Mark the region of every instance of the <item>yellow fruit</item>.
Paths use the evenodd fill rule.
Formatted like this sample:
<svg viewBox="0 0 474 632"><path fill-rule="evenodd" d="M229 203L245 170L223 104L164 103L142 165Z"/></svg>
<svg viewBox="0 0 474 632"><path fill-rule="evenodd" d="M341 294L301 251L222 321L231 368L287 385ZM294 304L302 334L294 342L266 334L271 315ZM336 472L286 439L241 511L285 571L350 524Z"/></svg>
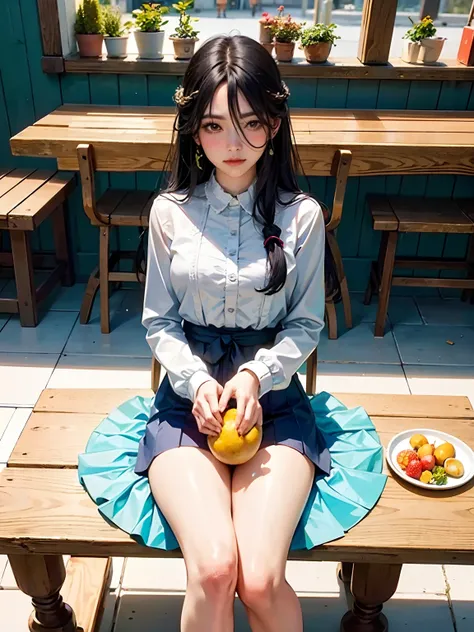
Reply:
<svg viewBox="0 0 474 632"><path fill-rule="evenodd" d="M432 477L432 473L429 471L424 471L421 475L421 476L419 480L424 483L430 483Z"/></svg>
<svg viewBox="0 0 474 632"><path fill-rule="evenodd" d="M434 449L435 451L434 445L430 444L424 444L418 449L417 454L420 459L424 457L425 456L429 456L433 455Z"/></svg>
<svg viewBox="0 0 474 632"><path fill-rule="evenodd" d="M410 439L410 444L414 449L418 449L424 445L429 443L427 439L424 435L420 434L414 434Z"/></svg>
<svg viewBox="0 0 474 632"><path fill-rule="evenodd" d="M231 465L237 465L245 463L253 457L257 452L260 446L262 438L262 432L261 427L255 426L245 435L239 435L235 427L237 411L235 408L226 411L223 418L223 424L219 436L208 436L208 445L213 455L222 462Z"/></svg>
<svg viewBox="0 0 474 632"><path fill-rule="evenodd" d="M444 464L445 471L447 475L455 478L459 478L463 476L464 472L464 467L462 463L458 459L452 458L447 458Z"/></svg>
<svg viewBox="0 0 474 632"><path fill-rule="evenodd" d="M455 449L453 445L449 442L445 442L439 446L435 449L434 454L436 461L437 465L443 466L446 459L451 458L455 456Z"/></svg>

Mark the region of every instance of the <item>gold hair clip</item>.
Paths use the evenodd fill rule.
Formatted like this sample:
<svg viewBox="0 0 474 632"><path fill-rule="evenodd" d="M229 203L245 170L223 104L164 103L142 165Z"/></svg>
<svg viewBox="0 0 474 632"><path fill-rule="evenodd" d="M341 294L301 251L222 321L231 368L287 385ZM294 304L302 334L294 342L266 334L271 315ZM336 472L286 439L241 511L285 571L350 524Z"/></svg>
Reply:
<svg viewBox="0 0 474 632"><path fill-rule="evenodd" d="M282 92L272 93L269 91L268 92L275 100L282 101L288 98L291 94L288 88L288 87L284 81L281 82Z"/></svg>
<svg viewBox="0 0 474 632"><path fill-rule="evenodd" d="M196 90L186 97L184 94L184 89L182 86L178 86L175 91L173 98L176 104L180 106L184 106L193 100L193 97L200 91Z"/></svg>

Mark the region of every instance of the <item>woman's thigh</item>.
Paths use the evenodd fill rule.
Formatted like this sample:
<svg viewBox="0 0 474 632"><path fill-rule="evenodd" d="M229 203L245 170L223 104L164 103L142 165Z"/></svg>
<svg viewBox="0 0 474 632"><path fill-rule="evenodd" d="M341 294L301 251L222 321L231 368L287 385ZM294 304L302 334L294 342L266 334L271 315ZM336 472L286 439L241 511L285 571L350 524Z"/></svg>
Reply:
<svg viewBox="0 0 474 632"><path fill-rule="evenodd" d="M196 572L200 576L207 570L214 572L225 571L237 562L237 550L231 512L231 475L229 467L220 462L208 451L193 447L180 447L167 450L154 459L149 469L149 480L154 499L167 520L177 539L184 556L188 573Z"/></svg>
<svg viewBox="0 0 474 632"><path fill-rule="evenodd" d="M251 584L268 579L284 576L287 555L293 535L309 495L314 479L315 466L309 459L293 448L282 445L273 445L258 451L254 458L246 463L236 467L232 481L232 505L233 519L240 560L240 571Z"/></svg>

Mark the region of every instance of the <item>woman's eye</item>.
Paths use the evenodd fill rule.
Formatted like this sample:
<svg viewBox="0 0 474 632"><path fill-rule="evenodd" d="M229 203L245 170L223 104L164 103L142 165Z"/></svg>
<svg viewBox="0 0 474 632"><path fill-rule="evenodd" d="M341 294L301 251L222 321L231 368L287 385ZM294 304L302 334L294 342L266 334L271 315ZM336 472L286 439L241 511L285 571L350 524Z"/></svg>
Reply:
<svg viewBox="0 0 474 632"><path fill-rule="evenodd" d="M259 121L256 119L248 122L247 127L248 127L253 130L259 129L261 126L260 121Z"/></svg>
<svg viewBox="0 0 474 632"><path fill-rule="evenodd" d="M203 124L203 128L211 132L215 132L220 130L221 129L219 125L216 123L211 122L204 125Z"/></svg>

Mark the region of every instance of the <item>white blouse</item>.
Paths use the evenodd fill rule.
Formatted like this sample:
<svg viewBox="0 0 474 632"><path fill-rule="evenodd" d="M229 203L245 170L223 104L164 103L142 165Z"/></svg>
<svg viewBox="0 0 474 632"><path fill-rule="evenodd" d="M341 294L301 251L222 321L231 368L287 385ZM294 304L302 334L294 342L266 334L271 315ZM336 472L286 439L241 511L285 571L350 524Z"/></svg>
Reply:
<svg viewBox="0 0 474 632"><path fill-rule="evenodd" d="M284 288L270 297L254 290L265 286L266 258L261 226L255 224L252 217L255 183L246 191L235 197L225 192L212 174L208 182L197 187L191 199L186 203L182 194L159 194L150 212L147 272L142 323L147 330L146 337L154 355L166 370L172 386L176 393L193 401L198 388L210 378L205 363L192 353L182 328L183 319L196 324L220 327L263 329L281 324L283 330L277 334L273 348L257 350L255 359L240 366L237 371L249 368L260 379L260 396L273 389L285 389L300 366L317 346L324 323L324 254L325 232L322 210L315 200L302 193L290 206L276 205L275 223L281 228L288 273ZM286 194L282 201L290 200L293 195Z"/></svg>

